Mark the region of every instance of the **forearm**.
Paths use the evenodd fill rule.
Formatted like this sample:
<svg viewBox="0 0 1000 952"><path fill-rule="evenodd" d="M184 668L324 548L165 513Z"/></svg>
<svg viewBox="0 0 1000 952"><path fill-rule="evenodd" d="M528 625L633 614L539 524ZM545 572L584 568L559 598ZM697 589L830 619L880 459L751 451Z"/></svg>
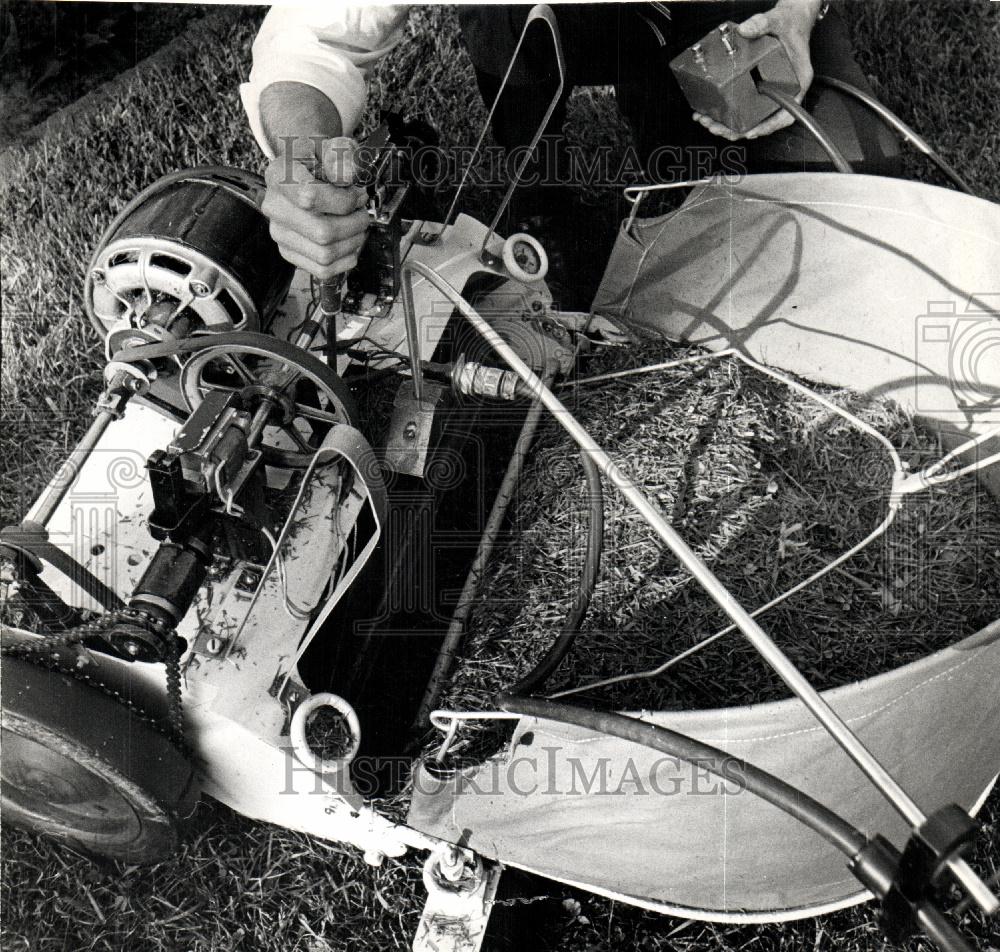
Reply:
<svg viewBox="0 0 1000 952"><path fill-rule="evenodd" d="M285 152L284 144L298 138L310 139L317 145L322 140L343 135L343 126L340 114L332 101L315 87L300 82L283 81L270 84L261 92L260 101L261 124L269 145L276 155Z"/></svg>

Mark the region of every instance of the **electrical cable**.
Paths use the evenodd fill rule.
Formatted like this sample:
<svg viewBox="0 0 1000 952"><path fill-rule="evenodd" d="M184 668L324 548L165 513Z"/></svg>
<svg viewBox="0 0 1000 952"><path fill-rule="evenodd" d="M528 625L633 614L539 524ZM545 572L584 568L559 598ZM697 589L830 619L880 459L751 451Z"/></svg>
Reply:
<svg viewBox="0 0 1000 952"><path fill-rule="evenodd" d="M849 174L853 172L853 169L829 135L808 111L791 96L770 83L764 82L758 84L757 88L759 93L769 98L786 110L809 131L823 149L827 153L838 172Z"/></svg>
<svg viewBox="0 0 1000 952"><path fill-rule="evenodd" d="M857 874L854 863L870 841L865 834L839 815L807 794L766 771L716 748L668 728L616 713L590 710L540 699L507 696L500 699L500 706L505 712L563 723L594 731L648 747L701 768L763 799L815 832L851 860L851 870ZM949 952L972 952L971 947L939 908L925 898L913 904L914 922L938 947Z"/></svg>
<svg viewBox="0 0 1000 952"><path fill-rule="evenodd" d="M930 144L880 101L863 90L842 80L826 75L816 75L814 81L828 86L853 97L867 106L903 137L934 162L938 167L958 189L967 194L974 194L971 189L958 173Z"/></svg>
<svg viewBox="0 0 1000 952"><path fill-rule="evenodd" d="M571 725L646 746L695 765L764 799L813 830L847 856L853 859L868 840L864 834L824 805L772 774L714 747L667 728L613 712L596 711L537 698L505 696L498 700L502 710L525 717L539 718Z"/></svg>
<svg viewBox="0 0 1000 952"><path fill-rule="evenodd" d="M564 624L563 630L532 670L526 674L507 690L509 694L517 696L530 694L542 686L554 672L572 648L588 609L600 574L604 529L604 503L600 471L584 450L580 451L580 459L584 470L589 508L588 539L585 560L575 599Z"/></svg>

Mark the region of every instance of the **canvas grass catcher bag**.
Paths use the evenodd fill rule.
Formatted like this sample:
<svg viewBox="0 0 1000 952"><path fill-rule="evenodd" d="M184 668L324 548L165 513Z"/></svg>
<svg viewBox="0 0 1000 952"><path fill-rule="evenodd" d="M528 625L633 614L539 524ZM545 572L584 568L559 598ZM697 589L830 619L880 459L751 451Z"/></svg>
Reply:
<svg viewBox="0 0 1000 952"><path fill-rule="evenodd" d="M975 468L995 497L1000 498L1000 466L986 467L1000 450L1000 207L983 200L921 184L855 175L754 175L736 184L712 184L695 190L676 212L647 221L634 216L620 233L592 310L636 337L668 337L723 351L814 381L893 400L939 431L946 446L959 448L923 474L933 481ZM418 829L471 847L485 856L659 911L719 921L770 922L830 911L867 898L835 849L771 805L638 745L551 721L521 719L508 751L480 766L442 778L423 769L418 775L408 822ZM905 667L824 693L826 699L926 812L953 802L974 810L984 801L1000 768L1000 619L977 634ZM880 832L902 846L909 828L797 699L707 711L643 712L642 716L746 759L807 792L867 832Z"/></svg>

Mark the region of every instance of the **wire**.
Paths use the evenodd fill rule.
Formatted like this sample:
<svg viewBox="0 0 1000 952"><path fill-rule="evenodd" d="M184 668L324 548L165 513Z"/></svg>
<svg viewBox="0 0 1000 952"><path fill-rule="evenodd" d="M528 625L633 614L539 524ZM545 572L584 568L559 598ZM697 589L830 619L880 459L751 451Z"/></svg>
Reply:
<svg viewBox="0 0 1000 952"><path fill-rule="evenodd" d="M828 155L838 172L850 174L853 169L829 135L808 111L791 96L772 84L764 82L757 85L758 92L769 98L786 110L809 131Z"/></svg>
<svg viewBox="0 0 1000 952"><path fill-rule="evenodd" d="M725 636L736 631L738 626L731 624L701 640L655 668L602 679L552 693L548 697L552 699L574 695L621 683L658 677L677 664ZM890 509L883 521L864 539L813 574L750 613L753 618L758 617L817 581L851 558L885 533L894 521L899 509L899 504L890 503Z"/></svg>
<svg viewBox="0 0 1000 952"><path fill-rule="evenodd" d="M540 688L554 672L572 648L590 604L600 573L604 528L604 503L600 471L585 451L580 451L580 458L585 474L589 507L588 538L585 560L576 596L561 633L531 671L509 688L508 693L512 695L527 695Z"/></svg>

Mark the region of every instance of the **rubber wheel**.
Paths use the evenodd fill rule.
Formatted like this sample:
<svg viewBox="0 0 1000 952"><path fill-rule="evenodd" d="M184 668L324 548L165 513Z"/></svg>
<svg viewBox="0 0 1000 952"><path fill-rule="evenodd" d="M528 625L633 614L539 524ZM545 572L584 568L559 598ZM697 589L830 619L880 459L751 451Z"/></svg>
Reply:
<svg viewBox="0 0 1000 952"><path fill-rule="evenodd" d="M0 808L4 822L61 840L81 851L131 863L155 862L173 853L178 843L180 821L192 813L197 796L191 763L169 738L113 697L73 677L12 657L2 658L2 760L0 764Z"/></svg>

